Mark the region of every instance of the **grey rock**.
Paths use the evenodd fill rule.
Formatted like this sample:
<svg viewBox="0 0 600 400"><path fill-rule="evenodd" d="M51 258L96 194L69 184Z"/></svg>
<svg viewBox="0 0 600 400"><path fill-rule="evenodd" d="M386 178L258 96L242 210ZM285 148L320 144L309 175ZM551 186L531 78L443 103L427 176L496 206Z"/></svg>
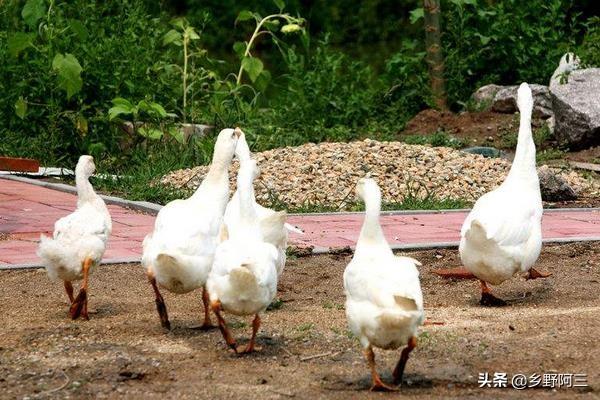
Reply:
<svg viewBox="0 0 600 400"><path fill-rule="evenodd" d="M486 110L490 108L493 102L495 96L498 91L504 88L504 86L493 84L489 84L479 88L479 89L472 94L472 99L475 104L476 108L482 110Z"/></svg>
<svg viewBox="0 0 600 400"><path fill-rule="evenodd" d="M184 123L186 124L181 124L185 141L187 142L191 137L195 137L200 138L206 136L214 130L214 126L201 124L196 124Z"/></svg>
<svg viewBox="0 0 600 400"><path fill-rule="evenodd" d="M552 103L549 89L547 86L536 84L529 84L534 99L533 118L547 119L553 116ZM517 102L516 103L517 97L518 86L507 86L497 92L494 98L492 106L493 111L501 113L513 113L518 111Z"/></svg>
<svg viewBox="0 0 600 400"><path fill-rule="evenodd" d="M573 200L577 198L577 195L573 188L566 182L566 180L546 166L542 166L538 168L538 174L542 199L542 200L551 202Z"/></svg>
<svg viewBox="0 0 600 400"><path fill-rule="evenodd" d="M600 144L600 68L591 68L572 71L568 76L568 81L563 84L555 84L550 87L553 108L555 115L555 136L560 143L567 146L572 150L585 148Z"/></svg>

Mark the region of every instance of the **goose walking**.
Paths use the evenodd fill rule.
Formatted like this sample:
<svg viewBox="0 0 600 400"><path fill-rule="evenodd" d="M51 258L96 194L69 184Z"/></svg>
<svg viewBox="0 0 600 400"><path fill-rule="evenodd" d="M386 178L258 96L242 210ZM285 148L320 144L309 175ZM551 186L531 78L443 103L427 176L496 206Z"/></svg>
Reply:
<svg viewBox="0 0 600 400"><path fill-rule="evenodd" d="M145 237L143 244L142 265L145 269L155 294L155 302L162 326L166 329L171 329L165 302L158 288L161 287L178 294L187 293L198 288L203 287L204 320L201 328L206 329L211 327L208 303L208 294L204 286L212 265L224 211L229 197L229 185L228 172L241 130L237 129L222 129L216 140L212 162L208 173L194 194L187 199L174 200L162 208L156 218L154 231Z"/></svg>
<svg viewBox="0 0 600 400"><path fill-rule="evenodd" d="M65 290L70 300L70 315L72 319L83 318L88 319L88 282L91 271L101 260L106 248L106 244L112 229L111 217L105 203L100 196L96 194L88 179L96 172L93 157L84 154L79 159L75 169L77 194L78 194L77 209L72 213L56 221L52 238L41 235L37 254L42 259L50 278L54 280L59 279L63 280ZM74 299L72 281L83 280L79 294Z"/></svg>
<svg viewBox="0 0 600 400"><path fill-rule="evenodd" d="M520 112L520 122L517 147L513 163L506 179L498 188L480 197L463 223L459 251L463 264L480 282L482 294L480 304L487 306L506 306L506 302L492 295L488 284L497 285L509 279L517 273L527 273L527 279L543 278L551 275L536 271L533 267L541 251L542 242L541 223L543 209L536 165L536 151L531 129L531 120L533 105L533 96L527 83L522 83L518 90L518 105Z"/></svg>
<svg viewBox="0 0 600 400"><path fill-rule="evenodd" d="M239 207L239 219L232 226L224 225L222 239L216 251L213 268L210 272L207 283L212 309L217 317L220 330L228 346L237 353L252 353L255 349L255 339L261 323L259 314L265 310L275 297L278 279L277 262L279 254L276 247L264 239L254 204L252 185L258 171L254 160L248 159L241 165L238 175L237 184ZM238 350L236 342L229 331L222 315L222 311L241 316L254 315L252 326L252 335L248 344L243 350Z"/></svg>
<svg viewBox="0 0 600 400"><path fill-rule="evenodd" d="M360 179L356 190L358 195L365 203L365 217L354 255L344 272L344 285L346 296L346 315L350 329L363 346L366 358L371 371L372 381L371 391L393 390L393 388L383 383L377 372L373 347L384 349L395 349L406 345L393 372L394 384L401 384L405 366L411 352L416 346L417 327L423 324L424 318L423 302L417 266L421 265L418 261L409 257L395 256L385 238L379 222L381 199L381 191L373 179Z"/></svg>
<svg viewBox="0 0 600 400"><path fill-rule="evenodd" d="M282 275L286 260L286 253L288 237L288 231L303 232L285 222L287 215L285 211L276 211L262 206L256 202L253 185L250 189L252 207L254 208L260 227L262 235L265 241L274 245L278 249L277 267L278 275ZM228 204L224 216L224 224L231 230L240 220L240 215L241 211L239 197L239 190L236 190ZM245 134L242 131L236 149L236 156L240 163L240 168L244 168L248 162L254 162L251 157L251 153L245 138Z"/></svg>

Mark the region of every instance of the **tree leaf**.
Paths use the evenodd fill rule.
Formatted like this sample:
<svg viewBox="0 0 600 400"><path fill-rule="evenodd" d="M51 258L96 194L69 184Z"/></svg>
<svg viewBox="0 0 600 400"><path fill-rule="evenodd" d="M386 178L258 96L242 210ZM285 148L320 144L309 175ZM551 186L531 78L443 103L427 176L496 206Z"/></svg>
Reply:
<svg viewBox="0 0 600 400"><path fill-rule="evenodd" d="M167 130L170 135L178 142L182 145L185 141L183 129L175 127L172 127Z"/></svg>
<svg viewBox="0 0 600 400"><path fill-rule="evenodd" d="M88 121L85 117L81 115L77 115L76 122L76 127L79 132L81 136L85 136L88 132Z"/></svg>
<svg viewBox="0 0 600 400"><path fill-rule="evenodd" d="M252 82L256 81L256 80L263 70L264 68L262 61L260 59L253 57L245 57L242 61L242 67L248 74Z"/></svg>
<svg viewBox="0 0 600 400"><path fill-rule="evenodd" d="M278 7L280 12L285 8L285 4L283 0L273 0L274 4Z"/></svg>
<svg viewBox="0 0 600 400"><path fill-rule="evenodd" d="M31 45L34 35L22 32L17 32L11 36L8 40L7 46L10 54L14 57L18 57L20 53Z"/></svg>
<svg viewBox="0 0 600 400"><path fill-rule="evenodd" d="M83 41L87 39L89 36L89 32L81 21L76 19L71 19L69 22L69 28L77 35L79 39Z"/></svg>
<svg viewBox="0 0 600 400"><path fill-rule="evenodd" d="M181 33L177 31L174 29L172 29L165 34L162 39L162 45L164 46L173 43L180 46L182 37Z"/></svg>
<svg viewBox="0 0 600 400"><path fill-rule="evenodd" d="M267 20L263 25L269 30L275 32L278 30L280 25L280 21L278 20Z"/></svg>
<svg viewBox="0 0 600 400"><path fill-rule="evenodd" d="M47 9L44 0L27 0L22 10L21 15L25 23L31 27L34 27L41 18L45 16Z"/></svg>
<svg viewBox="0 0 600 400"><path fill-rule="evenodd" d="M161 138L163 136L163 132L159 129L150 127L145 127L143 126L138 129L138 131L141 135L145 137L153 140L157 140Z"/></svg>
<svg viewBox="0 0 600 400"><path fill-rule="evenodd" d="M83 82L81 76L82 68L75 56L69 53L64 54L57 53L54 58L52 63L52 67L54 71L58 72L59 87L66 91L68 100L69 99L81 90Z"/></svg>
<svg viewBox="0 0 600 400"><path fill-rule="evenodd" d="M24 100L23 97L19 97L19 99L15 102L14 106L16 115L23 120L25 116L27 111L27 104Z"/></svg>
<svg viewBox="0 0 600 400"><path fill-rule="evenodd" d="M247 44L244 42L239 42L239 41L234 43L233 48L234 51L238 56L241 60L244 56L244 52L245 54Z"/></svg>
<svg viewBox="0 0 600 400"><path fill-rule="evenodd" d="M131 108L127 108L122 106L113 106L108 110L109 121L113 121L114 120L118 117L122 115L128 115L132 114L132 112Z"/></svg>
<svg viewBox="0 0 600 400"><path fill-rule="evenodd" d="M420 7L410 11L410 17L409 17L411 24L414 24L422 18L424 18L424 8Z"/></svg>
<svg viewBox="0 0 600 400"><path fill-rule="evenodd" d="M131 110L135 107L133 105L129 100L119 97L112 99L112 104L115 106L119 106Z"/></svg>
<svg viewBox="0 0 600 400"><path fill-rule="evenodd" d="M187 27L185 30L185 32L190 40L196 40L200 39L200 37L194 29L193 27Z"/></svg>
<svg viewBox="0 0 600 400"><path fill-rule="evenodd" d="M236 23L239 22L241 22L255 18L254 13L251 13L253 12L246 10L244 10L239 13L237 18L236 19Z"/></svg>
<svg viewBox="0 0 600 400"><path fill-rule="evenodd" d="M271 80L271 75L269 71L267 70L263 70L256 80L255 84L257 89L264 92L266 89Z"/></svg>

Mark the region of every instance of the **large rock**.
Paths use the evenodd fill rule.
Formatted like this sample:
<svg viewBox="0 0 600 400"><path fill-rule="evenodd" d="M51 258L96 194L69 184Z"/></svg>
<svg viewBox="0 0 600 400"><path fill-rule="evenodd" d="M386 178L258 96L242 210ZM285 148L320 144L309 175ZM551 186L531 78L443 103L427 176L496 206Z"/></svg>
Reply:
<svg viewBox="0 0 600 400"><path fill-rule="evenodd" d="M553 116L552 103L549 89L547 86L536 84L529 84L534 99L533 118L547 119ZM518 111L517 102L517 96L518 86L508 86L501 89L495 95L492 106L492 111L503 113L513 113Z"/></svg>
<svg viewBox="0 0 600 400"><path fill-rule="evenodd" d="M572 150L581 149L600 144L600 68L591 68L571 71L568 75L566 84L553 83L550 88L553 108L555 115L555 136L561 144L568 146Z"/></svg>
<svg viewBox="0 0 600 400"><path fill-rule="evenodd" d="M542 199L545 201L555 202L556 201L565 201L577 199L577 195L575 191L566 180L554 171L546 166L541 166L538 170L538 174Z"/></svg>
<svg viewBox="0 0 600 400"><path fill-rule="evenodd" d="M477 91L472 94L472 99L476 106L477 110L486 110L490 108L493 102L494 98L498 91L504 88L504 86L493 84L489 84L479 88Z"/></svg>

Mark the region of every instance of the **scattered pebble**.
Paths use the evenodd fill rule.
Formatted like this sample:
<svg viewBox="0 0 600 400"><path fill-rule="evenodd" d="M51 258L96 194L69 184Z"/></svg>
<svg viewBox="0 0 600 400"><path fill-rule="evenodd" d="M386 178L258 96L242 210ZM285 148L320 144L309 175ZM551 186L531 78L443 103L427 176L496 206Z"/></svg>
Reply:
<svg viewBox="0 0 600 400"><path fill-rule="evenodd" d="M281 204L288 207L300 207L308 205L316 205L346 209L355 201L354 188L358 180L368 174L380 184L384 203L401 202L408 194L426 198L428 193L439 199L460 199L473 202L482 195L496 187L503 181L510 167L510 161L498 158L489 158L449 148L406 144L401 142L383 142L367 139L349 143L309 143L301 146L280 148L253 154L262 172L255 183L256 200L263 204ZM172 172L162 178L161 184L195 190L208 171L208 166L199 166L191 169L184 169ZM581 195L599 195L598 184L585 179L575 171L560 171L560 175ZM230 172L231 187L234 191L238 164L235 159Z"/></svg>

